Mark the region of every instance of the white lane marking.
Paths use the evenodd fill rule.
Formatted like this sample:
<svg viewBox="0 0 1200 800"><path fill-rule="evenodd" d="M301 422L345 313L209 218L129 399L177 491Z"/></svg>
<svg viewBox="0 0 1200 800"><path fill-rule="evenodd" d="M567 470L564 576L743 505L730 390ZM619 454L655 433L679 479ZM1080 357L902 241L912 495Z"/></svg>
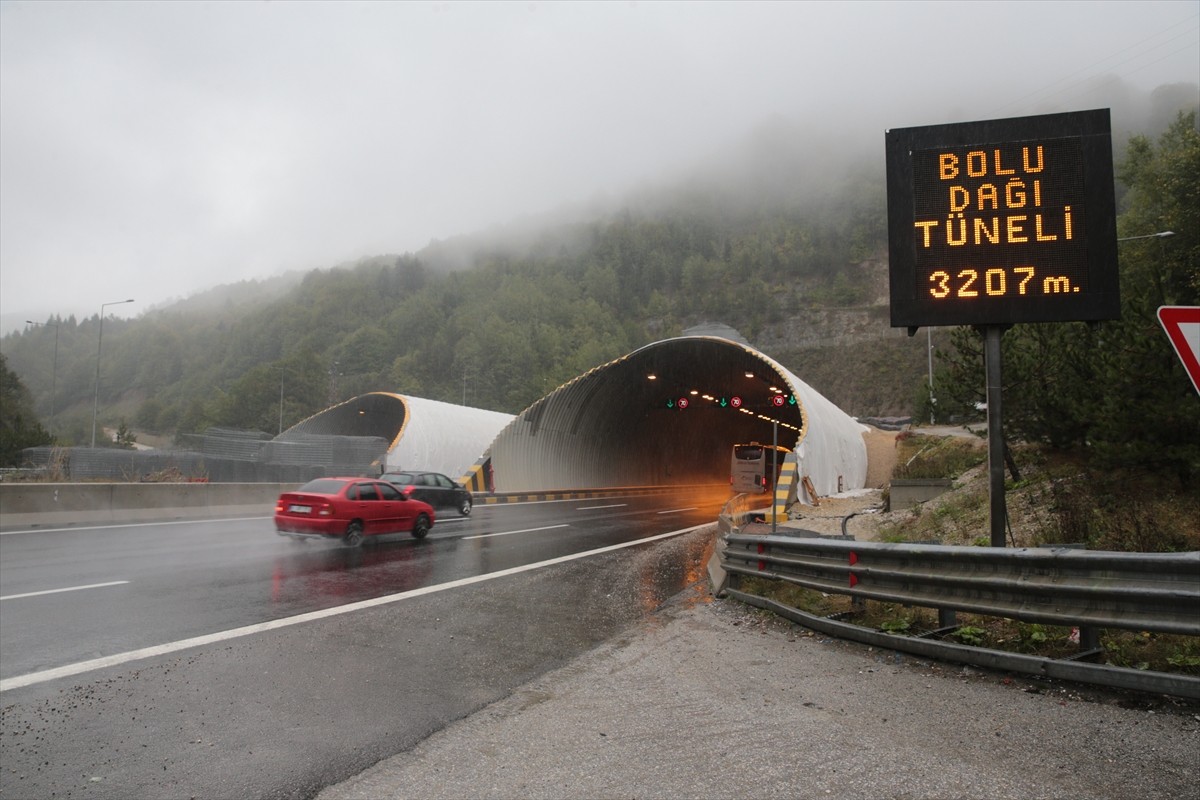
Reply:
<svg viewBox="0 0 1200 800"><path fill-rule="evenodd" d="M128 584L127 580L116 581L94 584L39 591L5 596L0 596L0 601L51 594L84 590L112 586Z"/></svg>
<svg viewBox="0 0 1200 800"><path fill-rule="evenodd" d="M675 509L661 511L655 512L660 515L667 514L680 513L689 511L693 511L698 510L698 506L691 507Z"/></svg>
<svg viewBox="0 0 1200 800"><path fill-rule="evenodd" d="M626 502L621 504L603 505L599 506L585 507L581 507L576 509L577 511L592 510L596 510L614 508L625 507L629 505Z"/></svg>
<svg viewBox="0 0 1200 800"><path fill-rule="evenodd" d="M37 528L17 530L0 531L0 536L37 533L87 531L106 530L141 527L194 524L249 521L268 519L273 519L273 516L257 516L255 517L227 518L211 518L188 520L172 520L156 522L63 527L59 528Z"/></svg>
<svg viewBox="0 0 1200 800"><path fill-rule="evenodd" d="M477 535L465 536L461 540L467 540L485 538L514 534L547 530L559 528L570 527L566 524L555 525L535 528Z"/></svg>
<svg viewBox="0 0 1200 800"><path fill-rule="evenodd" d="M225 641L388 604L414 597L428 595L618 550L693 532L712 525L712 522L628 542L617 544L508 569L326 609L118 654L0 680L0 693L19 688L192 648Z"/></svg>

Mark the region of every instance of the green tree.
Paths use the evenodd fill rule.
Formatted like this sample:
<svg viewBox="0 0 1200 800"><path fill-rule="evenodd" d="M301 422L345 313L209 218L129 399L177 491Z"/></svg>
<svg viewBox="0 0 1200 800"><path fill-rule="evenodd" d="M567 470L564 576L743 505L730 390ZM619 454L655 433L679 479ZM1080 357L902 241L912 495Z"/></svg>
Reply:
<svg viewBox="0 0 1200 800"><path fill-rule="evenodd" d="M1185 486L1200 481L1200 403L1157 319L1157 308L1164 305L1200 306L1200 133L1197 129L1197 113L1180 114L1154 147L1145 137L1134 137L1119 175L1130 188L1118 229L1123 238L1170 230L1172 237L1128 240L1120 244L1122 319L1102 327L1095 360L1104 391L1093 394L1095 421L1092 432L1097 453L1109 464L1136 463L1176 474Z"/></svg>
<svg viewBox="0 0 1200 800"><path fill-rule="evenodd" d="M119 424L114 441L117 448L131 450L135 449L136 440L136 436L129 428L125 420L122 419Z"/></svg>
<svg viewBox="0 0 1200 800"><path fill-rule="evenodd" d="M51 444L53 440L50 434L44 430L33 409L33 402L29 392L15 372L9 369L4 355L0 353L0 466L18 466L21 462L22 449Z"/></svg>
<svg viewBox="0 0 1200 800"><path fill-rule="evenodd" d="M1093 326L1077 323L1018 325L1003 334L1004 425L1009 436L1091 453L1100 468L1130 468L1175 476L1184 487L1200 482L1200 403L1155 316L1161 305L1200 305L1200 156L1200 135L1195 113L1181 114L1155 145L1143 137L1133 137L1118 174L1127 187L1125 207L1118 220L1121 299L1121 319ZM961 328L953 333L954 355L947 357L941 384L956 401L983 400L983 366L978 333ZM1173 236L1142 239L1129 238L1170 230Z"/></svg>

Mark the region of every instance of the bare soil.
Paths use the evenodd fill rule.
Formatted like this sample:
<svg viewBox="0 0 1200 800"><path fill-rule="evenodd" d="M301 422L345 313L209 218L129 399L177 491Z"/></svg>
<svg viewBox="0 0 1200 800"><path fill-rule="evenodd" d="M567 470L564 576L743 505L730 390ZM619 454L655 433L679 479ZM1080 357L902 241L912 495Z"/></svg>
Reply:
<svg viewBox="0 0 1200 800"><path fill-rule="evenodd" d="M872 519L882 511L884 505L883 492L889 484L896 462L896 431L887 431L871 427L863 436L867 451L868 462L865 489L856 492L821 498L817 506L796 505L790 513L791 525L827 535L842 534L842 520L852 514L856 515L846 523L846 530L860 540L876 540L876 525Z"/></svg>

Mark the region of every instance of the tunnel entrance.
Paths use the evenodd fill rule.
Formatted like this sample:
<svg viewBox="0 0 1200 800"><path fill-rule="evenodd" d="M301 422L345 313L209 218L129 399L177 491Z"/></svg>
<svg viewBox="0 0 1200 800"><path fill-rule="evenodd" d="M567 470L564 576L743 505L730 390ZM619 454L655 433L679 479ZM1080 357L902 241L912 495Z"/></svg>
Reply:
<svg viewBox="0 0 1200 800"><path fill-rule="evenodd" d="M277 448L296 447L335 435L370 441L387 452L376 461L394 469L417 467L469 480L484 474L484 485L501 493L696 485L729 487L732 446L741 443L777 444L796 453L798 476L810 480L820 496L863 487L866 475L866 451L861 432L867 430L778 363L745 343L715 335L689 335L653 343L587 372L534 403L517 417L425 399L380 392L364 395L315 415L285 432L270 444Z"/></svg>
<svg viewBox="0 0 1200 800"><path fill-rule="evenodd" d="M531 406L499 434L491 449L497 491L728 483L732 445L752 441L770 444L777 429L779 445L792 450L806 437L808 423L803 384L766 356L740 343L716 337L684 337L654 343L579 377Z"/></svg>

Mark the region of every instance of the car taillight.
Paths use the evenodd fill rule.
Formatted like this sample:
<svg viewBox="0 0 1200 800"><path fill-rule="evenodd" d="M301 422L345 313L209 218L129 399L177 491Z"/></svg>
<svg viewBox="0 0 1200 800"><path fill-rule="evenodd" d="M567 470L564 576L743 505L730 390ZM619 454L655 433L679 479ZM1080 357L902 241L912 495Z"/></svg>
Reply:
<svg viewBox="0 0 1200 800"><path fill-rule="evenodd" d="M316 511L317 514L323 516L328 516L332 515L333 511L331 505L326 504L319 507Z"/></svg>
<svg viewBox="0 0 1200 800"><path fill-rule="evenodd" d="M285 506L281 501L277 501L275 508L275 513L278 514L283 512Z"/></svg>

